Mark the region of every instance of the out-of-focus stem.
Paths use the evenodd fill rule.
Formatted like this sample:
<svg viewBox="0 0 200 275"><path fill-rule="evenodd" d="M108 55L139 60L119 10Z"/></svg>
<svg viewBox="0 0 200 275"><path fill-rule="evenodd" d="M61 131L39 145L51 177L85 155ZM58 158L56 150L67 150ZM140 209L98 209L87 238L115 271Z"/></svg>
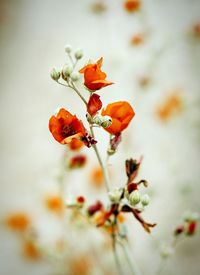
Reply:
<svg viewBox="0 0 200 275"><path fill-rule="evenodd" d="M124 254L129 265L131 272L132 275L141 275L141 273L137 266L136 262L134 261L134 257L130 257L130 252L128 248L128 242L126 245L123 243L119 241L118 242L121 246L124 252Z"/></svg>
<svg viewBox="0 0 200 275"><path fill-rule="evenodd" d="M109 186L109 180L107 172L107 170L104 165L100 155L97 147L95 143L94 145L92 145L93 148L95 152L100 165L101 166L104 178L105 184L107 191L108 193L110 189ZM95 139L95 137L92 125L90 125L90 129L92 137Z"/></svg>

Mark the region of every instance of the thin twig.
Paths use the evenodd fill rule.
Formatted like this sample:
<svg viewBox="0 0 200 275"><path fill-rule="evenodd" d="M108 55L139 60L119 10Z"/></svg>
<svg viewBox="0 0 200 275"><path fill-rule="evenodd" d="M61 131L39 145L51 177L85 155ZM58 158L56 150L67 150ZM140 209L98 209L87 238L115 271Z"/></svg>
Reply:
<svg viewBox="0 0 200 275"><path fill-rule="evenodd" d="M71 83L71 86L69 83L68 85L64 84L61 82L57 81L57 83L63 86L73 89L76 93L81 99L83 101L86 106L87 106L87 101L86 100L81 94L75 86L74 83Z"/></svg>

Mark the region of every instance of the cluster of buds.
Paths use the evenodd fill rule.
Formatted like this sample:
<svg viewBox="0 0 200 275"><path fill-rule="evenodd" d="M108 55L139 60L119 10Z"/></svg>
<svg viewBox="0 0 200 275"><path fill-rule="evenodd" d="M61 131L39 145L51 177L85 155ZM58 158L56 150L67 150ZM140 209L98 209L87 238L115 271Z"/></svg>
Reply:
<svg viewBox="0 0 200 275"><path fill-rule="evenodd" d="M103 116L99 114L98 114L93 117L88 113L87 112L86 117L89 123L94 124L92 125L101 127L105 128L108 128L112 123L112 118L109 116Z"/></svg>
<svg viewBox="0 0 200 275"><path fill-rule="evenodd" d="M172 255L174 252L176 244L177 246L177 241L179 241L181 236L183 237L186 236L192 236L196 233L197 227L197 223L199 219L199 215L198 213L194 213L188 212L183 215L182 220L178 226L176 226L173 232L173 238L171 243L166 243L162 245L161 250L161 257L166 259Z"/></svg>
<svg viewBox="0 0 200 275"><path fill-rule="evenodd" d="M197 226L197 223L199 219L199 214L197 213L186 213L185 215L184 213L183 219L180 225L179 225L175 228L174 233L175 236L179 236L183 234L185 234L187 236L191 236L195 234Z"/></svg>
<svg viewBox="0 0 200 275"><path fill-rule="evenodd" d="M56 81L58 81L61 76L63 80L68 82L70 81L75 82L79 80L80 76L79 72L75 71L75 67L78 61L79 60L83 57L83 53L82 49L78 49L74 51L74 59L76 60L73 60L73 58L71 54L72 53L72 49L70 45L66 45L68 46L65 46L65 51L68 55L71 62L64 65L62 69L61 70L54 68L52 70L50 74L52 79Z"/></svg>

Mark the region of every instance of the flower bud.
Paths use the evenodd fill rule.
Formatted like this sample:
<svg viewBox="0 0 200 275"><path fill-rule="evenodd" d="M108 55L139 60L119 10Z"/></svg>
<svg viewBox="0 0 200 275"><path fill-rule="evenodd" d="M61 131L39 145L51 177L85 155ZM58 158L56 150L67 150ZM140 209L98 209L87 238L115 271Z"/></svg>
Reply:
<svg viewBox="0 0 200 275"><path fill-rule="evenodd" d="M147 194L143 195L141 198L141 202L143 206L147 206L149 204L150 200L149 195Z"/></svg>
<svg viewBox="0 0 200 275"><path fill-rule="evenodd" d="M73 72L71 75L71 80L74 81L74 82L79 80L80 76L81 75L77 72Z"/></svg>
<svg viewBox="0 0 200 275"><path fill-rule="evenodd" d="M120 201L122 193L123 190L121 189L114 189L108 193L109 198L112 203L118 203Z"/></svg>
<svg viewBox="0 0 200 275"><path fill-rule="evenodd" d="M72 49L70 45L66 45L65 48L65 52L69 54L69 52L70 54Z"/></svg>
<svg viewBox="0 0 200 275"><path fill-rule="evenodd" d="M58 81L58 80L60 77L60 73L57 69L53 68L51 71L50 75L53 80Z"/></svg>
<svg viewBox="0 0 200 275"><path fill-rule="evenodd" d="M71 65L67 64L63 67L62 72L63 75L65 79L66 78L70 76L73 70L73 67Z"/></svg>
<svg viewBox="0 0 200 275"><path fill-rule="evenodd" d="M100 115L95 115L93 118L93 123L98 125L101 126L102 122L102 116Z"/></svg>
<svg viewBox="0 0 200 275"><path fill-rule="evenodd" d="M138 190L136 190L132 192L131 193L129 196L129 201L132 206L137 205L140 201L140 194Z"/></svg>
<svg viewBox="0 0 200 275"><path fill-rule="evenodd" d="M76 53L74 54L76 59L78 60L82 58L83 56L83 50L82 49L78 49L74 52Z"/></svg>
<svg viewBox="0 0 200 275"><path fill-rule="evenodd" d="M108 128L112 123L112 118L108 116L104 116L103 115L102 120L101 126L104 128Z"/></svg>

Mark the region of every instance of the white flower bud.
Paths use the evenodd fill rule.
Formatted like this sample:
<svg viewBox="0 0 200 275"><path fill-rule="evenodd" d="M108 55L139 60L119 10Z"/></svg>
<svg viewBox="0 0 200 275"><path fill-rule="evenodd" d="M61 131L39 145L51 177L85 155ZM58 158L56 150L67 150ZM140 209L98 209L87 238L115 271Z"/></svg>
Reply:
<svg viewBox="0 0 200 275"><path fill-rule="evenodd" d="M132 192L131 193L129 196L129 201L132 206L137 205L140 201L140 194L138 190L136 190Z"/></svg>
<svg viewBox="0 0 200 275"><path fill-rule="evenodd" d="M116 203L118 203L120 200L122 193L123 190L121 189L114 189L108 193L109 198L111 202Z"/></svg>
<svg viewBox="0 0 200 275"><path fill-rule="evenodd" d="M104 128L108 128L112 123L112 118L108 116L104 116L103 115L102 120L101 126Z"/></svg>
<svg viewBox="0 0 200 275"><path fill-rule="evenodd" d="M78 60L82 58L83 56L83 50L81 49L77 49L74 54L76 59Z"/></svg>
<svg viewBox="0 0 200 275"><path fill-rule="evenodd" d="M72 65L68 64L67 64L63 67L62 72L63 75L65 79L66 78L70 76L73 70L73 69Z"/></svg>
<svg viewBox="0 0 200 275"><path fill-rule="evenodd" d="M50 75L53 80L57 81L60 77L60 71L55 68L54 67L51 71Z"/></svg>
<svg viewBox="0 0 200 275"><path fill-rule="evenodd" d="M72 49L70 45L66 45L65 48L65 52L69 54L69 52L70 54Z"/></svg>
<svg viewBox="0 0 200 275"><path fill-rule="evenodd" d="M74 81L74 82L79 80L80 76L81 75L77 72L73 72L71 75L71 80Z"/></svg>
<svg viewBox="0 0 200 275"><path fill-rule="evenodd" d="M147 194L143 195L141 198L141 202L143 206L147 206L149 204L150 200L149 195Z"/></svg>
<svg viewBox="0 0 200 275"><path fill-rule="evenodd" d="M93 119L93 123L98 125L101 126L102 122L102 118L104 118L100 115L95 115Z"/></svg>

